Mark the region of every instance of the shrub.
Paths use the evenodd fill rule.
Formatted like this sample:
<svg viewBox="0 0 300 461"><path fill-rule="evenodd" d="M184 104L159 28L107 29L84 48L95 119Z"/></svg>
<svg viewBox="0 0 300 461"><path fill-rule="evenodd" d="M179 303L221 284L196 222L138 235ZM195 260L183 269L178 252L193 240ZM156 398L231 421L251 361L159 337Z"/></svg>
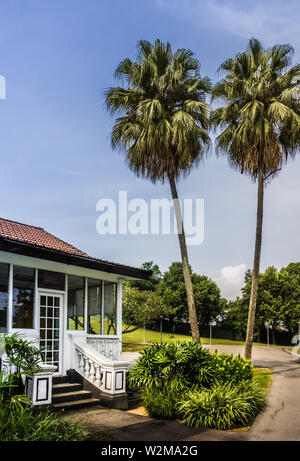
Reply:
<svg viewBox="0 0 300 461"><path fill-rule="evenodd" d="M253 367L250 361L240 357L226 354L212 354L197 343L188 341L176 343L160 345L156 344L149 348L143 350L135 366L131 371L129 375L129 380L130 384L137 386L147 385L162 388L169 383L176 381L178 386L182 389L196 385L201 385L206 387L210 387L217 382L225 382L230 381L238 383L242 380L251 380L253 376Z"/></svg>
<svg viewBox="0 0 300 461"><path fill-rule="evenodd" d="M184 342L158 345L156 344L149 348L143 350L136 364L129 374L129 378L130 384L137 386L143 386L141 385L152 386L162 389L170 383L175 383L179 389L184 389L195 384L202 384L208 386L214 382L214 371L210 353L207 349L203 349L199 344L188 341Z"/></svg>
<svg viewBox="0 0 300 461"><path fill-rule="evenodd" d="M259 387L256 383L248 382L244 381L237 385L228 382L223 384L216 384L210 389L193 390L188 393L183 401L178 404L178 410L183 422L190 426L206 428L222 429L224 430L247 425L264 407L265 403L265 398Z"/></svg>
<svg viewBox="0 0 300 461"><path fill-rule="evenodd" d="M221 383L230 382L234 383L238 383L243 380L252 380L254 371L253 366L249 360L243 358L239 355L235 356L224 353L220 354L216 353L212 354L212 358L214 373L215 380Z"/></svg>
<svg viewBox="0 0 300 461"><path fill-rule="evenodd" d="M24 372L38 370L40 364L42 360L41 351L35 347L33 341L28 341L21 338L18 333L14 333L16 334L10 335L4 334L5 348L8 357L11 364L16 367L17 372Z"/></svg>
<svg viewBox="0 0 300 461"><path fill-rule="evenodd" d="M150 387L145 387L142 391L142 395L145 408L150 416L159 418L170 419L178 417L177 405L178 407L178 401L183 398L183 393L178 389L176 385L172 386L163 388L165 389L161 389Z"/></svg>
<svg viewBox="0 0 300 461"><path fill-rule="evenodd" d="M83 438L83 431L79 426L48 411L35 412L29 407L22 408L16 407L9 407L8 405L0 404L0 441L75 441Z"/></svg>
<svg viewBox="0 0 300 461"><path fill-rule="evenodd" d="M252 382L253 374L253 367L251 362L238 356L223 354L212 353L193 342L181 342L171 344L155 345L143 350L136 364L129 374L129 381L131 385L144 387L141 392L146 410L152 417L169 418L174 418L180 415L187 424L204 427L212 427L220 429L225 429L238 425L244 425L262 409L264 402L264 398L258 386Z"/></svg>

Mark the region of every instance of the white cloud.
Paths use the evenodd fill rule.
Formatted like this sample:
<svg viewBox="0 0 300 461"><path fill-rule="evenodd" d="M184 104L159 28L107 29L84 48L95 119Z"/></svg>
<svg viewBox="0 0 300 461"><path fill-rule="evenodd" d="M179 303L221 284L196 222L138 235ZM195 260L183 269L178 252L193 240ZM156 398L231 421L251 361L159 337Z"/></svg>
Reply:
<svg viewBox="0 0 300 461"><path fill-rule="evenodd" d="M221 290L222 296L228 299L234 299L235 297L240 295L240 291L244 283L244 276L247 269L246 264L242 264L234 266L224 266L221 270L219 275L216 281Z"/></svg>
<svg viewBox="0 0 300 461"><path fill-rule="evenodd" d="M198 27L203 26L213 29L229 31L232 35L242 38L248 39L254 37L262 41L265 46L269 46L275 43L291 43L296 47L300 46L299 24L300 12L300 4L298 0L289 0L287 3L280 0L253 0L249 1L231 0L187 0L183 3L178 0L157 0L157 6L164 9L177 16L183 17Z"/></svg>
<svg viewBox="0 0 300 461"><path fill-rule="evenodd" d="M299 2L292 1L288 3L289 4L276 1L268 2L269 1L259 2L243 2L227 1L226 3L215 0L210 0L207 4L208 9L211 13L217 27L222 27L228 30L234 35L244 38L248 38L255 36L261 40L265 40L267 45L280 41L291 41L299 43L299 26L300 6Z"/></svg>

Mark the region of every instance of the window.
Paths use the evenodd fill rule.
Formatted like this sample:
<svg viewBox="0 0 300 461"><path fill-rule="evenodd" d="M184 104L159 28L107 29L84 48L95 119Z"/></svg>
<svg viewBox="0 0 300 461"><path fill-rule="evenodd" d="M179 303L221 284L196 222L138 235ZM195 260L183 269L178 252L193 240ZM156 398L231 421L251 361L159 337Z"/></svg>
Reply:
<svg viewBox="0 0 300 461"><path fill-rule="evenodd" d="M34 290L35 270L31 268L24 267L18 266L14 266L13 271L13 328L28 329L33 328L34 296Z"/></svg>
<svg viewBox="0 0 300 461"><path fill-rule="evenodd" d="M0 333L3 333L7 331L7 317L8 297L8 289L9 269L9 265L7 264L0 263Z"/></svg>
<svg viewBox="0 0 300 461"><path fill-rule="evenodd" d="M116 330L117 300L117 287L116 283L110 282L104 282L104 307L103 330L103 335L116 335Z"/></svg>
<svg viewBox="0 0 300 461"><path fill-rule="evenodd" d="M42 270L38 269L38 286L39 288L50 289L60 290L64 291L65 289L65 274L63 273L56 272L52 271Z"/></svg>
<svg viewBox="0 0 300 461"><path fill-rule="evenodd" d="M84 330L84 320L85 288L84 290L85 283L85 279L82 277L70 275L68 277L68 323L67 328L70 330Z"/></svg>
<svg viewBox="0 0 300 461"><path fill-rule="evenodd" d="M98 334L98 335L102 334L102 290L102 280L88 279L88 334Z"/></svg>

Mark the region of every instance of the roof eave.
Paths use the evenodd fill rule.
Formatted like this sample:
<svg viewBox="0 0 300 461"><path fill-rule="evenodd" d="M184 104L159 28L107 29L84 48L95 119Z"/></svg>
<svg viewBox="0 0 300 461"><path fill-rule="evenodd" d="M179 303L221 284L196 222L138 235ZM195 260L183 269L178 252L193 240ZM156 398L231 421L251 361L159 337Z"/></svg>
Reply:
<svg viewBox="0 0 300 461"><path fill-rule="evenodd" d="M31 257L48 260L65 264L92 269L117 275L127 278L134 279L148 280L152 273L151 271L121 265L109 262L67 253L19 241L1 237L0 240L0 250Z"/></svg>

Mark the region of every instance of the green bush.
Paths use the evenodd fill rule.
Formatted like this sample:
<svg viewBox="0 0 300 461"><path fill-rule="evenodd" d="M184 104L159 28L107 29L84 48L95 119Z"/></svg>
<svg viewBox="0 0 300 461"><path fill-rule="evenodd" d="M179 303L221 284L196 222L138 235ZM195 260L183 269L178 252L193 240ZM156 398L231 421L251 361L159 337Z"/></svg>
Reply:
<svg viewBox="0 0 300 461"><path fill-rule="evenodd" d="M183 422L190 426L206 428L222 429L224 430L247 425L265 406L265 399L263 394L259 387L256 383L243 381L239 384L227 383L214 385L211 389L200 389L191 391L186 395L185 399L178 404L178 410Z"/></svg>
<svg viewBox="0 0 300 461"><path fill-rule="evenodd" d="M13 407L2 403L0 406L0 441L74 441L82 439L84 433L79 426L48 411L34 412L31 408L27 407L22 408L14 406Z"/></svg>
<svg viewBox="0 0 300 461"><path fill-rule="evenodd" d="M129 384L143 388L141 392L146 410L152 417L170 418L182 417L185 423L198 427L211 427L219 429L225 429L246 424L264 407L264 397L260 390L259 386L252 382L253 374L253 367L251 362L239 356L224 354L211 353L195 342L182 342L178 343L157 345L143 350L136 364L129 374Z"/></svg>
<svg viewBox="0 0 300 461"><path fill-rule="evenodd" d="M238 383L243 380L252 380L254 371L253 366L249 360L243 358L239 355L235 356L224 353L220 354L216 353L211 355L214 371L214 376L216 381L220 383L230 382L234 383Z"/></svg>
<svg viewBox="0 0 300 461"><path fill-rule="evenodd" d="M251 362L238 356L234 357L233 355L212 353L195 342L188 341L176 343L160 345L156 344L149 348L143 350L135 366L131 371L129 375L129 380L130 384L137 386L147 385L162 389L167 384L176 381L178 387L182 389L189 388L196 385L201 385L209 388L214 384L218 382L225 382L230 381L238 383L242 380L251 380L253 376L253 367Z"/></svg>
<svg viewBox="0 0 300 461"><path fill-rule="evenodd" d="M136 364L129 374L129 383L135 386L141 386L146 385L162 389L170 383L176 383L176 386L180 389L190 388L193 384L200 384L208 386L214 382L214 370L210 352L206 349L202 348L199 344L189 341L176 343L160 345L156 344L149 348L144 349Z"/></svg>
<svg viewBox="0 0 300 461"><path fill-rule="evenodd" d="M177 405L178 407L178 401L183 398L183 393L178 389L176 385L174 386L171 385L162 389L151 387L145 387L141 393L143 398L144 406L150 416L159 418L170 419L178 417Z"/></svg>

